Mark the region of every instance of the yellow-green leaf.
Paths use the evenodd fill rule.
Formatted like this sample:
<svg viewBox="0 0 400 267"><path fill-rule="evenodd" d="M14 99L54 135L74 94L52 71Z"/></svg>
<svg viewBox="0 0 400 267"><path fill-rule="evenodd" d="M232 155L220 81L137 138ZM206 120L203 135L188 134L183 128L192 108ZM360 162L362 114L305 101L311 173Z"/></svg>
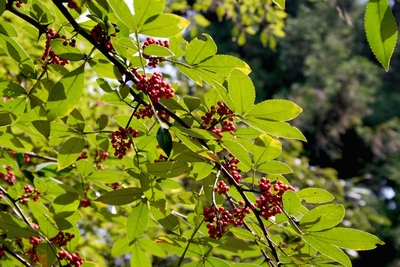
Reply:
<svg viewBox="0 0 400 267"><path fill-rule="evenodd" d="M398 37L398 33L395 19L392 13L388 0L369 0L367 6L365 14L365 26L366 36L369 44L378 61L382 64L386 71L388 71L391 58L397 42Z"/></svg>

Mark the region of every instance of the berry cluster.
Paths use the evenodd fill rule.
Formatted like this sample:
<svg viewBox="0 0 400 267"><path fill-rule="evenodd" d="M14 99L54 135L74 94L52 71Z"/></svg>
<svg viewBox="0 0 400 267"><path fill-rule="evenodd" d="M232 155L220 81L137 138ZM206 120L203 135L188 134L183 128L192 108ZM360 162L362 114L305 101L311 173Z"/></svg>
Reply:
<svg viewBox="0 0 400 267"><path fill-rule="evenodd" d="M203 122L202 126L207 129L218 135L219 137L223 137L222 132L230 132L232 135L236 129L234 123L234 116L233 118L234 113L226 104L222 102L217 102L218 108L211 106L211 110L201 117ZM216 128L217 123L221 123L221 129ZM219 118L215 117L216 114L218 114Z"/></svg>
<svg viewBox="0 0 400 267"><path fill-rule="evenodd" d="M122 185L118 182L117 182L110 184L105 184L108 186L112 188L114 189L112 190L116 190Z"/></svg>
<svg viewBox="0 0 400 267"><path fill-rule="evenodd" d="M19 8L22 6L23 2L20 0L15 1L16 3L16 7Z"/></svg>
<svg viewBox="0 0 400 267"><path fill-rule="evenodd" d="M16 179L15 175L11 170L11 166L6 166L5 168L7 172L6 174L0 173L0 179L1 179L10 185L14 185L13 184Z"/></svg>
<svg viewBox="0 0 400 267"><path fill-rule="evenodd" d="M94 162L97 166L99 170L104 170L104 166L100 163L104 161L108 158L109 154L109 153L104 151L96 150L94 158Z"/></svg>
<svg viewBox="0 0 400 267"><path fill-rule="evenodd" d="M112 146L115 150L115 151L114 155L121 159L125 156L127 152L131 147L132 143L133 143L130 137L136 138L139 134L138 130L134 130L131 126L127 129L123 128L124 127L119 127L119 130L112 133L112 141L111 139Z"/></svg>
<svg viewBox="0 0 400 267"><path fill-rule="evenodd" d="M66 246L68 242L69 242L75 237L74 235L69 233L65 233L61 231L56 235L56 236L50 239L51 242L60 246Z"/></svg>
<svg viewBox="0 0 400 267"><path fill-rule="evenodd" d="M154 162L162 162L167 160L168 158L165 156L161 154L160 154L159 158L154 160Z"/></svg>
<svg viewBox="0 0 400 267"><path fill-rule="evenodd" d="M87 159L88 158L87 153L86 151L82 151L76 160L77 161L81 160L82 159Z"/></svg>
<svg viewBox="0 0 400 267"><path fill-rule="evenodd" d="M111 37L116 37L116 33L108 34L108 30L104 31L102 27L98 24L91 30L90 34L95 40L109 52L111 53L115 51L111 41ZM112 26L115 28L115 32L119 32L120 31L116 28L117 26L117 24L113 23L112 22ZM105 24L106 29L107 28L109 27L108 24Z"/></svg>
<svg viewBox="0 0 400 267"><path fill-rule="evenodd" d="M68 2L67 7L71 9L78 9L79 7L78 3L74 0L68 0ZM86 0L89 2L92 0Z"/></svg>
<svg viewBox="0 0 400 267"><path fill-rule="evenodd" d="M24 190L25 194L24 193L20 199L21 203L24 205L29 202L29 198L32 198L35 202L39 200L40 198L40 193L37 188L32 189L29 185L25 185L27 186L24 186ZM29 196L27 195L30 194Z"/></svg>
<svg viewBox="0 0 400 267"><path fill-rule="evenodd" d="M80 207L81 207L85 208L90 206L91 204L90 200L86 198L82 199L81 199L80 203Z"/></svg>
<svg viewBox="0 0 400 267"><path fill-rule="evenodd" d="M36 253L36 249L39 244L42 240L43 239L34 236L30 236L32 237L29 237L30 244L32 244L32 249L30 249L26 252L28 253L30 258L34 263L38 262L38 258Z"/></svg>
<svg viewBox="0 0 400 267"><path fill-rule="evenodd" d="M29 155L25 154L24 155L24 162L26 163L30 163L31 161L31 159Z"/></svg>
<svg viewBox="0 0 400 267"><path fill-rule="evenodd" d="M66 36L64 35L62 36L58 33L52 28L51 27L46 35L46 41L45 50L41 58L42 60L46 62L46 64L54 64L63 66L70 63L70 61L61 58L54 52L50 46L50 43L52 39L62 38L62 39L66 40ZM45 69L44 65L42 68Z"/></svg>
<svg viewBox="0 0 400 267"><path fill-rule="evenodd" d="M242 203L242 207L240 208L235 207L233 210L233 216L230 211L226 210L221 205L218 209L214 206L210 208L208 207L204 208L203 213L205 222L208 222L207 226L209 235L212 238L218 238L222 237L225 232L228 226L239 226L243 225L245 216L250 213L250 209L248 207L244 207L244 203Z"/></svg>
<svg viewBox="0 0 400 267"><path fill-rule="evenodd" d="M79 267L83 264L83 260L77 252L70 254L66 251L59 251L58 254L58 258L61 260L65 259L66 260L70 263L66 266L70 266L74 265L75 267Z"/></svg>
<svg viewBox="0 0 400 267"><path fill-rule="evenodd" d="M229 186L225 184L225 182L220 180L218 186L213 190L216 192L220 195L225 195L230 189L230 187Z"/></svg>
<svg viewBox="0 0 400 267"><path fill-rule="evenodd" d="M138 81L136 84L136 89L148 95L152 101L156 103L159 102L162 97L164 97L167 99L171 99L174 95L174 90L169 83L162 80L163 77L161 73L154 72L150 78L143 74L138 73L136 70L134 74Z"/></svg>
<svg viewBox="0 0 400 267"><path fill-rule="evenodd" d="M148 45L153 44L169 48L169 43L166 39L165 41L160 40L156 40L150 37L147 37L145 42L143 44L142 49L144 50ZM152 57L148 55L144 54L143 55L144 58L149 60L149 61L147 65L150 67L156 68L159 63L165 60L163 57Z"/></svg>
<svg viewBox="0 0 400 267"><path fill-rule="evenodd" d="M240 171L237 166L237 165L240 161L231 153L229 153L229 157L225 157L225 161L222 164L222 165L231 175L235 180L239 184L242 178L242 174L241 176ZM224 176L225 178L229 178L225 175Z"/></svg>
<svg viewBox="0 0 400 267"><path fill-rule="evenodd" d="M288 190L294 191L293 187L288 185L284 185L281 180L274 184L272 188L271 187L271 183L270 179L265 179L267 178L263 177L259 180L259 187L262 193L262 194L256 201L257 206L260 210L260 215L267 220L271 217L276 215L282 213L281 206L282 208L282 195ZM273 187L274 192L271 191Z"/></svg>
<svg viewBox="0 0 400 267"><path fill-rule="evenodd" d="M0 244L0 260L4 257L6 256L4 249L2 244Z"/></svg>

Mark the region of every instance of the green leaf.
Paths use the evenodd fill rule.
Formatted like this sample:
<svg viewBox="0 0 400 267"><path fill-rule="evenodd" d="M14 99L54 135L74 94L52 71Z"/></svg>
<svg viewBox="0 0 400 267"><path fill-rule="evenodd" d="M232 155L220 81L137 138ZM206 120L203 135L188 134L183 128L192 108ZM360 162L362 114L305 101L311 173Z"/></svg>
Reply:
<svg viewBox="0 0 400 267"><path fill-rule="evenodd" d="M184 96L183 99L185 104L188 108L190 112L194 111L196 109L200 106L201 102L201 99L197 97L189 96Z"/></svg>
<svg viewBox="0 0 400 267"><path fill-rule="evenodd" d="M231 140L223 140L222 145L225 148L237 158L240 162L244 164L245 168L240 167L243 172L247 172L251 168L252 164L252 162L249 154L247 150L239 143L235 141Z"/></svg>
<svg viewBox="0 0 400 267"><path fill-rule="evenodd" d="M102 114L96 119L96 123L99 129L99 130L103 130L108 124L108 116L104 114Z"/></svg>
<svg viewBox="0 0 400 267"><path fill-rule="evenodd" d="M3 14L6 9L6 2L4 1L0 1L0 16Z"/></svg>
<svg viewBox="0 0 400 267"><path fill-rule="evenodd" d="M46 105L46 109L48 112L47 116L50 121L63 117L69 114L76 106L81 98L83 90L84 80L84 64L59 80L54 86L49 95L48 101Z"/></svg>
<svg viewBox="0 0 400 267"><path fill-rule="evenodd" d="M191 80L197 84L201 86L203 85L202 83L202 79L198 74L196 70L190 67L188 67L185 65L176 65L177 69L180 71Z"/></svg>
<svg viewBox="0 0 400 267"><path fill-rule="evenodd" d="M118 80L122 79L121 73L120 72L116 66L110 63L110 61L106 58L102 54L98 53L93 58L89 60L89 63L91 67L100 77Z"/></svg>
<svg viewBox="0 0 400 267"><path fill-rule="evenodd" d="M240 114L246 113L253 107L255 99L255 89L253 83L248 75L247 75L242 71L237 69L233 69L229 76L228 87L229 94L235 106L235 113Z"/></svg>
<svg viewBox="0 0 400 267"><path fill-rule="evenodd" d="M0 22L0 34L2 34L11 37L17 37L18 35L17 31L15 29L12 25L12 24L4 22Z"/></svg>
<svg viewBox="0 0 400 267"><path fill-rule="evenodd" d="M300 199L295 192L289 190L285 192L282 197L283 203L283 207L288 214L292 215L296 213L299 209L301 205L301 203Z"/></svg>
<svg viewBox="0 0 400 267"><path fill-rule="evenodd" d="M192 192L185 192L177 194L173 196L172 195L172 199L177 203L186 204L190 205L191 204L195 204L196 200L197 200L195 196Z"/></svg>
<svg viewBox="0 0 400 267"><path fill-rule="evenodd" d="M139 199L140 199L143 194L143 192L141 188L133 187L129 188L124 188L113 191L108 192L95 199L95 201L99 201L106 204L113 205L122 205L129 204Z"/></svg>
<svg viewBox="0 0 400 267"><path fill-rule="evenodd" d="M164 9L165 1L166 0L138 0L134 1L134 8L135 14L134 18L136 22L136 26L139 27L145 24L148 19L154 16L156 16L162 13Z"/></svg>
<svg viewBox="0 0 400 267"><path fill-rule="evenodd" d="M32 228L25 223L21 220L13 216L9 213L8 212L0 211L0 229L4 229L7 233L7 238L12 239L12 238L23 237L37 236L37 231Z"/></svg>
<svg viewBox="0 0 400 267"><path fill-rule="evenodd" d="M306 234L301 236L303 237L304 242L308 244L315 249L324 255L331 259L340 263L346 267L351 267L352 265L350 260L348 256L340 249L335 246L331 245L331 244L319 239L318 237L313 237L312 235Z"/></svg>
<svg viewBox="0 0 400 267"><path fill-rule="evenodd" d="M51 237L53 237L57 235L59 231L56 225L56 223L49 215L45 214L42 215L38 217L38 222L41 232L43 232L46 236Z"/></svg>
<svg viewBox="0 0 400 267"><path fill-rule="evenodd" d="M139 33L155 37L171 37L178 34L184 30L189 26L190 22L182 17L174 14L159 14L157 17L153 17L149 20L141 27L137 31Z"/></svg>
<svg viewBox="0 0 400 267"><path fill-rule="evenodd" d="M282 145L280 141L278 139L274 138L267 134L262 134L256 139L255 139L253 148L251 151L253 154L253 160L255 165L259 165L263 163L267 162L279 156L282 150ZM252 128L248 128L246 129L250 129Z"/></svg>
<svg viewBox="0 0 400 267"><path fill-rule="evenodd" d="M43 267L49 267L53 266L54 261L56 260L56 256L51 246L48 242L43 241L38 244L35 251L36 251L36 254L39 261Z"/></svg>
<svg viewBox="0 0 400 267"><path fill-rule="evenodd" d="M257 171L264 173L273 174L284 174L293 173L293 172L290 167L286 164L282 162L273 160L270 161L265 163L264 163L257 167Z"/></svg>
<svg viewBox="0 0 400 267"><path fill-rule="evenodd" d="M188 136L199 138L199 139L212 140L220 139L220 137L212 132L207 130L203 129L194 128L188 129L178 126L174 126L170 128L171 131L176 133L177 132L182 133Z"/></svg>
<svg viewBox="0 0 400 267"><path fill-rule="evenodd" d="M160 162L150 163L146 164L147 170L150 174L160 177L165 178L169 178L176 177L189 172L189 170L187 162L177 161L178 162L172 161L168 161L164 162Z"/></svg>
<svg viewBox="0 0 400 267"><path fill-rule="evenodd" d="M250 126L253 127L257 130L276 136L285 138L296 139L303 141L306 141L306 139L300 130L299 130L295 127L288 124L284 122L280 122L264 120L252 117L250 118L244 118L246 119L242 120Z"/></svg>
<svg viewBox="0 0 400 267"><path fill-rule="evenodd" d="M72 47L69 45L64 46L63 43L66 41L63 39L58 39L60 38L51 40L50 45L51 47L54 51L60 58L65 59L72 61L80 61L85 59L85 57L81 51L76 47Z"/></svg>
<svg viewBox="0 0 400 267"><path fill-rule="evenodd" d="M151 267L152 265L149 259L143 249L136 243L132 246L132 251L130 259L130 266Z"/></svg>
<svg viewBox="0 0 400 267"><path fill-rule="evenodd" d="M252 233L247 230L239 228L234 227L229 230L235 236L240 239L247 241L254 241L256 238Z"/></svg>
<svg viewBox="0 0 400 267"><path fill-rule="evenodd" d="M7 36L0 34L0 44L3 48L5 53L10 57L17 63L20 70L22 74L28 78L35 79L36 77L36 71L33 62L23 48L15 41L11 38Z"/></svg>
<svg viewBox="0 0 400 267"><path fill-rule="evenodd" d="M199 162L194 165L192 172L197 181L205 178L209 175L210 175L211 171L214 167L213 165L207 162Z"/></svg>
<svg viewBox="0 0 400 267"><path fill-rule="evenodd" d="M131 120L129 126L130 126L134 129L144 133L148 131L148 130L145 124L139 120ZM112 117L120 126L125 127L127 126L130 118L130 116L126 115L116 115Z"/></svg>
<svg viewBox="0 0 400 267"><path fill-rule="evenodd" d="M174 56L174 53L169 49L165 47L159 45L153 44L149 44L151 45L146 46L143 52L144 55L160 57Z"/></svg>
<svg viewBox="0 0 400 267"><path fill-rule="evenodd" d="M196 38L191 41L187 47L186 51L185 56L186 61L191 65L197 64L215 55L217 51L217 47L211 36L207 34L202 35L206 37L206 41L200 40Z"/></svg>
<svg viewBox="0 0 400 267"><path fill-rule="evenodd" d="M113 11L115 15L117 15L120 20L132 31L129 32L133 32L136 26L136 22L129 8L124 0L109 0L108 3Z"/></svg>
<svg viewBox="0 0 400 267"><path fill-rule="evenodd" d="M51 12L46 5L42 4L40 1L36 0L32 0L30 12L30 15L41 24L44 25L49 24L53 21L53 17Z"/></svg>
<svg viewBox="0 0 400 267"><path fill-rule="evenodd" d="M85 140L84 138L80 136L76 136L69 139L64 143L62 145L59 152L57 160L58 164L58 170L64 169L65 168L71 165L78 157L84 148L85 146Z"/></svg>
<svg viewBox="0 0 400 267"><path fill-rule="evenodd" d="M325 205L319 206L311 210L307 213L304 216L300 221L300 228L306 231L318 231L328 229L333 227L340 223L343 219L345 214L345 209L343 205L335 204L327 204Z"/></svg>
<svg viewBox="0 0 400 267"><path fill-rule="evenodd" d="M143 235L147 227L148 222L149 212L147 202L142 200L138 202L138 203L132 210L128 217L127 222L126 228L129 244L135 243L134 242Z"/></svg>
<svg viewBox="0 0 400 267"><path fill-rule="evenodd" d="M197 67L207 71L210 72L223 75L227 77L228 77L232 70L236 69L240 70L246 74L248 74L251 72L251 68L249 67L247 63L238 58L232 56L226 55L215 55L209 59L201 62L197 65Z"/></svg>
<svg viewBox="0 0 400 267"><path fill-rule="evenodd" d="M6 100L8 101L2 105L4 106L0 109L0 126L4 126L9 125L16 123L20 119L24 112L26 106L27 100L24 96L19 98L14 99L10 100Z"/></svg>
<svg viewBox="0 0 400 267"><path fill-rule="evenodd" d="M312 236L315 240L319 240L345 249L358 250L370 250L376 248L377 245L384 245L384 242L377 237L369 233L360 230L348 228L342 228L339 227L331 229L325 231L313 232L306 235Z"/></svg>
<svg viewBox="0 0 400 267"><path fill-rule="evenodd" d="M93 172L90 176L86 177L89 182L106 183L113 183L122 181L127 178L130 177L124 172L115 171L107 170L100 170L102 171L97 171Z"/></svg>
<svg viewBox="0 0 400 267"><path fill-rule="evenodd" d="M391 11L391 8L387 0L369 0L367 6L365 14L365 26L366 36L369 44L372 50L378 61L382 64L386 71L388 71L391 58L395 49L398 37L398 33L395 19Z"/></svg>
<svg viewBox="0 0 400 267"><path fill-rule="evenodd" d="M272 1L282 9L285 9L285 1L287 0L274 0Z"/></svg>
<svg viewBox="0 0 400 267"><path fill-rule="evenodd" d="M163 150L169 158L171 153L173 144L171 135L168 129L160 125L160 127L157 132L157 139L158 143Z"/></svg>
<svg viewBox="0 0 400 267"><path fill-rule="evenodd" d="M106 134L102 133L100 133L96 135L96 142L99 147L104 151L107 152L110 145L110 141Z"/></svg>
<svg viewBox="0 0 400 267"><path fill-rule="evenodd" d="M300 107L294 103L290 101L284 100L267 100L262 102L261 102L256 105L248 112L247 111L246 117L253 117L261 119L279 121L287 121L293 119L299 115L303 111Z"/></svg>
<svg viewBox="0 0 400 267"><path fill-rule="evenodd" d="M330 202L334 200L334 196L326 190L318 188L305 188L296 193L300 198L308 203L313 203L318 204Z"/></svg>
<svg viewBox="0 0 400 267"><path fill-rule="evenodd" d="M206 267L230 267L230 265L228 263L221 259L213 257L207 257L205 262L204 265Z"/></svg>
<svg viewBox="0 0 400 267"><path fill-rule="evenodd" d="M75 163L76 167L80 174L84 177L86 177L94 172L94 170L93 163L92 163L85 159L81 159Z"/></svg>

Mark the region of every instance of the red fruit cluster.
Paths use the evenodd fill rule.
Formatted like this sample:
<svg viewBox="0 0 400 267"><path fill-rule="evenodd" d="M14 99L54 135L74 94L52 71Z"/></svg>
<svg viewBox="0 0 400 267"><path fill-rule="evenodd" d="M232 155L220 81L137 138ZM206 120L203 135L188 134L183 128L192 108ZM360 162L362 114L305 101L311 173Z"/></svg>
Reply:
<svg viewBox="0 0 400 267"><path fill-rule="evenodd" d="M38 262L38 258L36 253L36 249L39 244L42 240L43 239L34 236L30 236L32 237L29 237L30 244L32 244L32 249L30 249L26 252L28 253L30 258L34 263Z"/></svg>
<svg viewBox="0 0 400 267"><path fill-rule="evenodd" d="M147 37L145 42L143 44L142 49L144 50L148 45L153 44L169 48L169 43L166 39L165 41L160 40L156 40L150 37ZM163 57L152 57L148 55L144 54L143 55L144 58L149 60L149 61L147 65L150 67L156 68L159 63L165 60Z"/></svg>
<svg viewBox="0 0 400 267"><path fill-rule="evenodd" d="M58 257L60 260L64 260L64 259L68 261L69 263L70 264L66 266L70 266L74 265L75 267L79 267L83 264L83 260L77 252L70 254L66 251L59 251L58 253Z"/></svg>
<svg viewBox="0 0 400 267"><path fill-rule="evenodd" d="M88 158L87 153L86 151L82 151L76 160L77 161L81 160L82 159L87 159Z"/></svg>
<svg viewBox="0 0 400 267"><path fill-rule="evenodd" d="M0 244L0 261L4 256L5 258L5 254L6 255L2 244Z"/></svg>
<svg viewBox="0 0 400 267"><path fill-rule="evenodd" d="M225 182L220 180L218 186L213 190L216 192L220 195L225 195L230 189L230 187L229 186L225 184Z"/></svg>
<svg viewBox="0 0 400 267"><path fill-rule="evenodd" d="M207 226L209 235L212 238L221 238L226 231L226 229L229 225L232 226L239 226L243 225L245 216L250 213L250 209L248 207L234 208L233 211L233 216L230 211L226 210L221 205L218 209L214 206L210 208L208 207L204 208L203 213L205 222L208 222Z"/></svg>
<svg viewBox="0 0 400 267"><path fill-rule="evenodd" d="M242 178L240 171L236 165L240 162L233 154L229 153L228 157L226 157L224 163L223 161L222 165L231 175L237 183L241 183L240 182ZM229 177L224 175L225 178L229 178Z"/></svg>
<svg viewBox="0 0 400 267"><path fill-rule="evenodd" d="M104 31L102 27L98 24L91 30L90 34L95 40L109 52L111 53L115 51L111 41L111 37L116 37L116 35L115 33L111 34L108 34L108 31ZM117 24L113 23L112 22L113 27L114 27L116 32L120 32L119 31L116 27L117 27ZM106 28L109 27L106 23L105 26Z"/></svg>
<svg viewBox="0 0 400 267"><path fill-rule="evenodd" d="M154 72L150 78L143 74L138 73L136 70L134 74L138 81L136 84L136 89L148 95L152 101L156 103L159 102L162 97L169 99L174 96L174 90L169 83L162 80L163 77L161 73Z"/></svg>
<svg viewBox="0 0 400 267"><path fill-rule="evenodd" d="M78 8L78 4L74 1L76 0L68 0L68 2L67 7L71 9L76 9Z"/></svg>
<svg viewBox="0 0 400 267"><path fill-rule="evenodd" d="M85 208L90 206L91 204L90 200L86 198L85 199L81 199L80 204L81 207Z"/></svg>
<svg viewBox="0 0 400 267"><path fill-rule="evenodd" d="M154 162L162 162L167 160L168 158L161 154L160 154L159 158L154 160Z"/></svg>
<svg viewBox="0 0 400 267"><path fill-rule="evenodd" d="M13 183L16 179L15 175L11 170L11 166L6 166L5 168L7 172L6 174L0 173L0 179L1 179L10 185L13 185Z"/></svg>
<svg viewBox="0 0 400 267"><path fill-rule="evenodd" d="M259 187L262 193L262 195L256 200L256 204L260 211L260 215L267 220L271 217L276 215L282 213L282 209L281 208L283 204L282 201L282 195L288 190L294 191L293 187L289 185L284 185L281 180L273 185L273 193L271 187L272 187L270 179L265 179L267 178L263 177L259 181Z"/></svg>
<svg viewBox="0 0 400 267"><path fill-rule="evenodd" d="M25 154L24 155L24 162L26 163L30 163L31 159L29 155Z"/></svg>
<svg viewBox="0 0 400 267"><path fill-rule="evenodd" d="M16 3L16 7L19 8L22 6L23 2L20 0L15 1Z"/></svg>
<svg viewBox="0 0 400 267"><path fill-rule="evenodd" d="M63 38L61 39L66 39L66 36L59 36L61 35L52 28L51 27L46 35L46 41L45 50L41 58L44 61L48 64L52 64L61 65L63 66L70 63L69 60L66 60L61 58L54 52L50 46L50 43L52 39ZM43 68L45 68L44 65Z"/></svg>
<svg viewBox="0 0 400 267"><path fill-rule="evenodd" d="M104 151L96 150L94 158L94 163L97 164L98 169L100 170L104 170L104 166L100 163L104 161L108 158L109 154L109 153Z"/></svg>
<svg viewBox="0 0 400 267"><path fill-rule="evenodd" d="M116 190L122 185L118 182L117 182L110 184L105 184L108 186L112 188L114 189L112 190Z"/></svg>
<svg viewBox="0 0 400 267"><path fill-rule="evenodd" d="M226 104L222 102L217 102L218 108L214 107L216 106L211 106L211 110L201 117L203 121L203 127L206 128L221 137L223 137L222 132L230 132L232 135L236 129L236 128L233 122L234 122L234 117L229 117L230 115L234 115L234 112L228 108ZM220 129L216 128L216 126L219 122L221 124L221 128ZM216 114L218 114L219 118L215 117Z"/></svg>
<svg viewBox="0 0 400 267"><path fill-rule="evenodd" d="M27 186L24 186L24 190L25 194L23 194L20 200L23 205L27 204L29 200L31 197L35 202L39 200L40 198L40 193L37 188L32 189L29 185L25 185Z"/></svg>
<svg viewBox="0 0 400 267"><path fill-rule="evenodd" d="M68 242L69 242L75 237L74 235L69 233L65 233L61 231L56 235L56 236L50 239L51 242L60 246L66 246Z"/></svg>
<svg viewBox="0 0 400 267"><path fill-rule="evenodd" d="M124 127L119 127L119 130L112 133L112 138L111 142L113 147L115 150L114 155L121 159L125 156L127 152L131 147L132 143L133 143L130 137L135 138L137 137L139 133L138 130L134 130L131 126L127 129L123 128Z"/></svg>

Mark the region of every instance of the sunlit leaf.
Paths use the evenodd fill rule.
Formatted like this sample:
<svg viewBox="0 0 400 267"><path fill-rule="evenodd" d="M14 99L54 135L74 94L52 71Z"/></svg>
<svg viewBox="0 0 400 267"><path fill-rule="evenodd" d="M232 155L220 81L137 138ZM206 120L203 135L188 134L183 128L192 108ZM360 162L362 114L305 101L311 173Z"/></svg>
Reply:
<svg viewBox="0 0 400 267"><path fill-rule="evenodd" d="M333 227L340 223L343 219L345 214L345 210L343 206L338 204L327 204L325 205L319 206L311 210L306 214L304 216L300 221L300 227L306 231L318 231L328 229Z"/></svg>
<svg viewBox="0 0 400 267"><path fill-rule="evenodd" d="M58 169L60 170L65 168L72 164L78 157L82 151L85 145L85 139L80 136L76 136L69 139L64 143L63 144L60 149L57 160L58 164Z"/></svg>
<svg viewBox="0 0 400 267"><path fill-rule="evenodd" d="M84 64L62 78L55 84L50 93L46 107L48 119L53 120L63 117L69 114L75 108L79 101L81 97L83 91L84 79Z"/></svg>
<svg viewBox="0 0 400 267"><path fill-rule="evenodd" d="M372 50L378 61L382 64L386 71L388 71L391 58L397 42L398 36L398 32L395 19L392 13L391 8L387 0L369 0L367 6L365 14L365 29L368 42Z"/></svg>

